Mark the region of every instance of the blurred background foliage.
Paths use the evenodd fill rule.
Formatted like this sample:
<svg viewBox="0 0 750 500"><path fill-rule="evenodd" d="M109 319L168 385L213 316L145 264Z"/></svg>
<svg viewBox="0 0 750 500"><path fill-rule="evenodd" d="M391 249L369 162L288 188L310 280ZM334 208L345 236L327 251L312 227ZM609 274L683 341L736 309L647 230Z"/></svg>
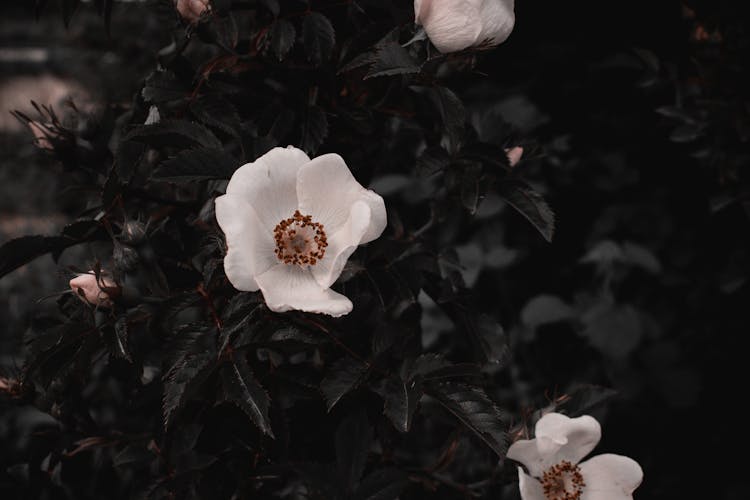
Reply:
<svg viewBox="0 0 750 500"><path fill-rule="evenodd" d="M748 14L743 2L699 0L611 3L518 1L516 28L508 41L494 50L445 58L419 74L408 65L382 67L383 59L350 64L398 24L402 43L411 27L411 2L386 7L376 2L312 2L334 24L337 49L330 66L308 45L301 19L288 18L302 41L288 48L289 26L272 25L273 36L258 30L280 4L259 1L258 18L244 11L203 28L184 56L211 78L205 95L227 95L242 120L210 101L189 111L218 134L230 155L249 161L282 140L312 151L341 153L360 180L385 196L391 224L384 241L356 254L344 277L359 311L375 311L380 300L387 315L358 314L333 325L345 344L377 364L378 342L412 353L441 352L472 377L474 355L450 311L438 306L450 284L448 303L472 302L474 330L504 328L510 350L488 351L502 363L479 364L486 396L503 408L503 425L515 436L543 407L595 414L603 423L602 451L629 455L642 464L646 476L636 498L745 498L744 462L726 459L733 446L742 449L734 408L741 403L750 265L748 165L750 124ZM276 367L304 351L292 385L262 372L270 393L287 395L270 412L277 439L269 452L243 414L226 405L190 405L176 433L162 431L160 362L179 352L169 334L129 335L134 349L154 357L135 370L123 359L96 363L83 390L64 392L75 412L42 401L53 393L16 387L25 360L37 351L23 342L40 329L39 319L84 306L58 298L74 269L113 259L106 233L63 252L58 262L45 255L0 280L0 491L4 498L119 498L150 497L246 498L252 495L368 498L367 488L404 498L517 498L512 467L501 467L491 449L443 415L428 420L439 397L424 401L407 435L390 426L376 393L387 394L399 358L386 358L388 377L371 379L371 392L357 391L328 414L324 402L310 397L302 367L346 363L335 342L311 347L290 333L283 348L258 350L252 363ZM168 2L114 2L109 29L95 3L81 3L69 19L65 1L48 3L35 22L32 2L8 2L0 22L0 187L0 242L31 234L53 235L84 214L92 219L100 206L143 193L121 178L156 166L154 158L112 181L112 146L122 137L124 121L143 123L153 102L165 116L181 112L173 101L191 90L179 73L193 71L179 61L165 73L152 73L184 38L184 29ZM498 171L509 167L496 153L506 147L523 145L524 157L514 169L555 211L554 238L549 224L536 229L507 203L507 193L482 188L489 166L461 165L458 210L442 195L454 181L435 170L452 150L464 124L436 111L451 107L452 96L431 86L437 81L461 99L474 142L494 146ZM164 268L172 293L202 280L211 292L218 247L206 243L213 222L203 203L222 188L215 180L159 188L160 195L180 202L168 209L178 214L152 234L162 264L180 251L191 252L203 276ZM37 148L29 131L8 112L18 109L31 116L30 100L53 106L63 124L93 145L83 158L79 149L61 160ZM380 298L371 295L360 270L404 254L410 234L440 254L433 262L406 259L394 284L379 283ZM252 304L252 298L230 299L225 285L214 285L227 323ZM221 52L239 36L241 50L259 55L222 68ZM439 265L441 281L422 283L408 268ZM124 217L152 219L160 201L151 199ZM305 2L282 3L281 12L305 10ZM345 489L318 492L322 480ZM165 178L187 177L162 165ZM251 97L232 97L239 82ZM383 483L402 485L398 492L383 492ZM411 45L412 62L427 48ZM285 460L296 463L294 473L281 469ZM416 143L429 148L415 161ZM296 479L264 483L259 477ZM212 125L209 108L223 117ZM355 492L363 470L371 474ZM194 321L209 314L192 310ZM279 95L268 101L268 87Z"/></svg>

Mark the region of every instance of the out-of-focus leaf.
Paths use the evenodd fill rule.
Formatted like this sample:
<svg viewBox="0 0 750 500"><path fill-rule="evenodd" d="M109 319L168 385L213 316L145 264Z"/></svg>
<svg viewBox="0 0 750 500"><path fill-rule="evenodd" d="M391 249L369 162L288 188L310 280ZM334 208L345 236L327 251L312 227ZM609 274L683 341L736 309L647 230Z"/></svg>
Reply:
<svg viewBox="0 0 750 500"><path fill-rule="evenodd" d="M348 417L342 422L337 431L335 437L337 471L344 488L347 492L351 492L359 481L365 468L367 458L373 439L373 431L364 411L358 411Z"/></svg>
<svg viewBox="0 0 750 500"><path fill-rule="evenodd" d="M505 418L503 413L487 395L482 388L449 382L443 383L433 383L425 385L425 392L434 397L466 427L483 441L500 457L504 457L507 447L507 440Z"/></svg>
<svg viewBox="0 0 750 500"><path fill-rule="evenodd" d="M184 150L174 157L164 162L154 173L153 178L160 180L174 182L187 182L214 179L228 179L239 166L239 162L231 156L219 149L202 148L194 150Z"/></svg>
<svg viewBox="0 0 750 500"><path fill-rule="evenodd" d="M197 123L181 120L163 120L155 124L137 126L125 135L122 140L126 141L130 140L147 144L154 147L160 147L169 146L186 148L198 146L209 148L219 149L223 146L213 133L205 127Z"/></svg>
<svg viewBox="0 0 750 500"><path fill-rule="evenodd" d="M236 356L233 361L222 366L222 379L227 401L233 402L247 414L258 428L265 434L273 438L274 436L271 426L269 415L270 400L267 394L256 379L249 365L243 356Z"/></svg>
<svg viewBox="0 0 750 500"><path fill-rule="evenodd" d="M112 463L114 467L123 467L128 465L137 464L137 466L143 466L147 464L155 458L155 455L148 450L143 444L129 444L116 455L114 457Z"/></svg>
<svg viewBox="0 0 750 500"><path fill-rule="evenodd" d="M317 12L311 12L305 16L303 23L303 39L306 53L308 58L315 66L319 66L330 59L335 42L335 31L329 19L324 15Z"/></svg>
<svg viewBox="0 0 750 500"><path fill-rule="evenodd" d="M114 326L114 354L118 357L125 359L130 362L132 362L132 357L128 345L128 330L127 317L123 316L117 320Z"/></svg>
<svg viewBox="0 0 750 500"><path fill-rule="evenodd" d="M539 295L530 300L524 307L521 312L521 319L523 324L531 328L536 328L541 325L566 320L574 317L574 311L572 307L564 302L559 297L551 295Z"/></svg>
<svg viewBox="0 0 750 500"><path fill-rule="evenodd" d="M587 311L582 317L585 327L582 331L582 335L588 338L592 345L604 354L616 359L625 359L638 345L643 335L643 328L640 314L635 307L628 305L619 305L611 304L607 301L602 301Z"/></svg>
<svg viewBox="0 0 750 500"><path fill-rule="evenodd" d="M325 398L328 410L330 411L342 397L359 386L367 375L368 367L358 360L345 356L331 366L326 377L322 380L320 388Z"/></svg>
<svg viewBox="0 0 750 500"><path fill-rule="evenodd" d="M521 181L515 180L509 180L501 183L499 187L499 193L505 200L528 220L542 235L548 242L552 240L554 234L555 224L555 217L553 212L544 200L541 195L536 192L529 186Z"/></svg>
<svg viewBox="0 0 750 500"><path fill-rule="evenodd" d="M461 180L461 201L464 207L473 215L475 214L481 201L481 193L480 188L482 167L481 164L473 163L464 168Z"/></svg>
<svg viewBox="0 0 750 500"><path fill-rule="evenodd" d="M70 21L75 12L80 4L80 0L62 0L62 8L63 20L66 27L69 27Z"/></svg>

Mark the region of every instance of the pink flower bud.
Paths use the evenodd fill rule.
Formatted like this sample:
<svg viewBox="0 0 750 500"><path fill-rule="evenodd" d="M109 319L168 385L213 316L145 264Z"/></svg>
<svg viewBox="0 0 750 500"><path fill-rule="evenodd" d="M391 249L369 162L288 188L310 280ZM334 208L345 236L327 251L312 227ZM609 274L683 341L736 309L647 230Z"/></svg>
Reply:
<svg viewBox="0 0 750 500"><path fill-rule="evenodd" d="M524 151L523 147L518 146L505 150L509 163L510 167L514 167L521 159Z"/></svg>
<svg viewBox="0 0 750 500"><path fill-rule="evenodd" d="M175 6L178 12L183 19L191 23L197 22L205 11L210 10L209 0L175 0Z"/></svg>
<svg viewBox="0 0 750 500"><path fill-rule="evenodd" d="M77 275L75 278L71 279L69 284L74 293L83 301L95 306L102 307L112 307L111 293L119 291L119 287L110 277L100 274L98 279L92 270L91 271L87 273Z"/></svg>

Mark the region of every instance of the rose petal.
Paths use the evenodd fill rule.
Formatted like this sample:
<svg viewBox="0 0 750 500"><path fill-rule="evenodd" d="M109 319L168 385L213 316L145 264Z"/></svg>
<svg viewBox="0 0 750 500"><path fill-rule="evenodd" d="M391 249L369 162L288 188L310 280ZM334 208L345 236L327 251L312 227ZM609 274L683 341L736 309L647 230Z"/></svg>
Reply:
<svg viewBox="0 0 750 500"><path fill-rule="evenodd" d="M575 464L592 451L601 438L601 428L598 422L592 417L586 415L576 418L571 418L558 413L548 413L538 421L535 428L536 444L545 468L565 460Z"/></svg>
<svg viewBox="0 0 750 500"><path fill-rule="evenodd" d="M371 211L370 222L359 243L366 243L380 236L386 225L386 213L383 199L377 194L361 186L353 176L343 159L338 154L326 154L315 158L300 168L297 181L297 195L299 199L299 205L301 213L312 215L314 220L323 224L327 234L334 235L347 223L353 203L361 200L368 205Z"/></svg>
<svg viewBox="0 0 750 500"><path fill-rule="evenodd" d="M612 454L603 454L594 457L580 464L581 472L586 485L581 500L632 500L632 493L641 484L643 477L643 471L639 464L632 459L624 456Z"/></svg>
<svg viewBox="0 0 750 500"><path fill-rule="evenodd" d="M546 467L544 457L540 454L536 443L536 439L520 440L513 443L509 448L507 454L507 458L514 460L524 465L531 475L537 477L541 477Z"/></svg>
<svg viewBox="0 0 750 500"><path fill-rule="evenodd" d="M541 483L536 479L524 473L523 469L519 467L518 469L519 483L519 488L522 500L546 500L546 498Z"/></svg>
<svg viewBox="0 0 750 500"><path fill-rule="evenodd" d="M481 15L482 21L482 30L476 42L482 43L488 41L490 45L496 45L502 43L508 38L512 31L515 23L514 0L484 0L482 3Z"/></svg>
<svg viewBox="0 0 750 500"><path fill-rule="evenodd" d="M350 300L344 296L332 290L322 288L315 280L309 270L294 265L278 264L255 278L262 292L267 305L272 311L279 312L294 310L325 314L336 317L350 313L353 306Z"/></svg>
<svg viewBox="0 0 750 500"><path fill-rule="evenodd" d="M419 5L415 4L415 15L418 6L418 22L423 25L430 40L440 52L445 53L453 52L465 49L477 43L482 30L482 22L480 8L482 2L474 0L433 0Z"/></svg>
<svg viewBox="0 0 750 500"><path fill-rule="evenodd" d="M314 277L321 287L326 288L330 287L340 275L347 260L356 249L370 224L371 214L369 206L364 201L357 201L351 208L349 217L342 227L334 234L327 238L328 244L324 257L315 266L311 266L311 271Z"/></svg>
<svg viewBox="0 0 750 500"><path fill-rule="evenodd" d="M219 225L225 234L228 250L224 260L224 268L228 279L236 289L243 291L257 291L259 287L255 280L256 276L263 273L279 262L274 254L275 244L271 231L261 222L254 210L245 200L235 195L227 194L215 199L216 217Z"/></svg>
<svg viewBox="0 0 750 500"><path fill-rule="evenodd" d="M275 148L260 157L253 162L241 166L232 176L227 187L226 193L244 199L249 205L253 207L258 217L265 227L272 231L279 222L292 216L294 212L298 207L296 186L298 172L301 166L309 162L309 157L301 150L290 146L286 148Z"/></svg>

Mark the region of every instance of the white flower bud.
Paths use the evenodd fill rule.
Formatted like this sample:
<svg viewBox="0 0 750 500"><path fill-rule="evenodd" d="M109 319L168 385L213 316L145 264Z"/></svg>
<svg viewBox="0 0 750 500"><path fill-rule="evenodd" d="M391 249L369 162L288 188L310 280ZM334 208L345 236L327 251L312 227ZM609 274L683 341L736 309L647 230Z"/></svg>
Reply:
<svg viewBox="0 0 750 500"><path fill-rule="evenodd" d="M415 22L423 26L430 40L441 53L455 52L474 46L486 44L491 46L499 44L506 40L513 29L515 21L514 0L414 0Z"/></svg>

